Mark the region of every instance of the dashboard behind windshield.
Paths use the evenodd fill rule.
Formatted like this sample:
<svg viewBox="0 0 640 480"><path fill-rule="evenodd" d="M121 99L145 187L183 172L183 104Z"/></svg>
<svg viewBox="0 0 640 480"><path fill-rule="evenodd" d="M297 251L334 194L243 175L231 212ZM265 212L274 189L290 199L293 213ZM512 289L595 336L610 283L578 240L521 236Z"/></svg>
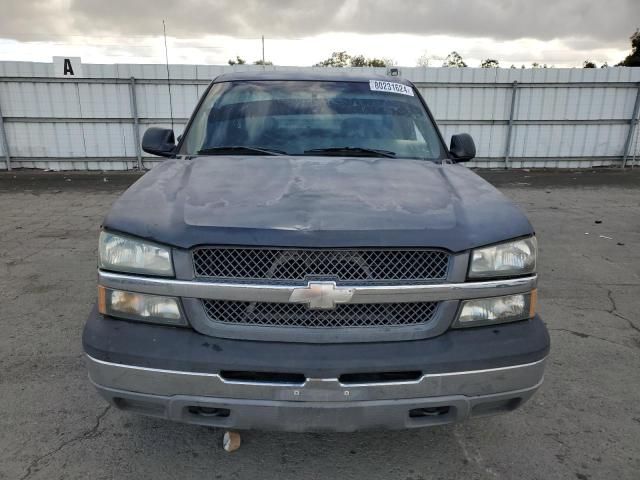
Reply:
<svg viewBox="0 0 640 480"><path fill-rule="evenodd" d="M182 144L180 155L210 154L216 151L243 153L237 147L254 148L292 155L312 155L346 154L341 149L347 148L361 156L376 156L374 151L385 152L384 156L433 160L444 159L446 154L439 136L421 101L409 87L402 85L403 89L377 90L370 82L318 81L247 81L219 82L212 86L193 119Z"/></svg>

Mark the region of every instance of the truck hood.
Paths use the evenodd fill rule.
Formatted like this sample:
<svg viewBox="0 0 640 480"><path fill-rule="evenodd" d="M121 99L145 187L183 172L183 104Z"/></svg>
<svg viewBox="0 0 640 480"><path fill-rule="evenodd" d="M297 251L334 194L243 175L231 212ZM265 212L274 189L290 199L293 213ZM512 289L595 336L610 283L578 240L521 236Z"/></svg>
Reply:
<svg viewBox="0 0 640 480"><path fill-rule="evenodd" d="M170 159L152 169L128 189L114 204L104 222L103 227L181 248L204 244L320 247L343 246L423 246L438 247L457 252L533 233L533 229L523 213L491 185L463 166L435 164L429 161L367 158L269 156L208 156L189 159Z"/></svg>

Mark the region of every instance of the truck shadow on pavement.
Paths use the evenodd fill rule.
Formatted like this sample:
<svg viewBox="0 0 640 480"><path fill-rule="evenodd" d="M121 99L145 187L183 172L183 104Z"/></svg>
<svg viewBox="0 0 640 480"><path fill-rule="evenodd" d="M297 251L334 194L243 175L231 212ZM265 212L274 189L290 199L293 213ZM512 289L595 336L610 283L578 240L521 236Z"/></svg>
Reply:
<svg viewBox="0 0 640 480"><path fill-rule="evenodd" d="M401 431L376 431L352 433L297 433L254 431L241 431L242 445L236 452L226 453L222 446L223 429L170 423L157 419L133 416L112 409L110 413L113 431L121 449L137 453L129 461L129 466L161 477L202 478L198 472L207 471L211 478L352 478L382 479L397 478L416 480L430 478L493 478L497 476L496 470L477 447L483 443L484 434L489 427L499 436L500 424L482 419L462 424Z"/></svg>

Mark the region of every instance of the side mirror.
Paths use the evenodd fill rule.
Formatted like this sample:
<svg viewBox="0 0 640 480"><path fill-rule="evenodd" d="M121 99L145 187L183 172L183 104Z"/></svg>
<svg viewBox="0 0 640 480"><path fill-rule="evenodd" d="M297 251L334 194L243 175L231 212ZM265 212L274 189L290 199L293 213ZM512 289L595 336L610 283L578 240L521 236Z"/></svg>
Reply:
<svg viewBox="0 0 640 480"><path fill-rule="evenodd" d="M451 159L455 162L465 162L474 158L476 154L476 150L474 142L472 138L469 134L464 133L451 136L450 151Z"/></svg>
<svg viewBox="0 0 640 480"><path fill-rule="evenodd" d="M172 129L168 129L155 127L151 127L145 131L142 141L142 149L148 153L165 157L169 157L174 154L175 146L175 137Z"/></svg>

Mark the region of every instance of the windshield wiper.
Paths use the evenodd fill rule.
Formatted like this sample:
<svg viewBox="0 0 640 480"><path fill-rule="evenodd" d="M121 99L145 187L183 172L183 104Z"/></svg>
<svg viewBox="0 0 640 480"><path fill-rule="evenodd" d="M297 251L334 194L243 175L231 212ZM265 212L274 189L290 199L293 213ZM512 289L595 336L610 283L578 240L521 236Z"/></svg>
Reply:
<svg viewBox="0 0 640 480"><path fill-rule="evenodd" d="M359 147L329 147L327 148L319 148L307 150L304 151L305 154L325 154L348 155L371 156L390 158L396 158L396 153L391 151L378 149L374 149Z"/></svg>
<svg viewBox="0 0 640 480"><path fill-rule="evenodd" d="M244 154L251 154L274 155L288 155L287 152L280 150L248 146L219 146L217 147L212 147L201 149L196 153L200 155L207 155Z"/></svg>

